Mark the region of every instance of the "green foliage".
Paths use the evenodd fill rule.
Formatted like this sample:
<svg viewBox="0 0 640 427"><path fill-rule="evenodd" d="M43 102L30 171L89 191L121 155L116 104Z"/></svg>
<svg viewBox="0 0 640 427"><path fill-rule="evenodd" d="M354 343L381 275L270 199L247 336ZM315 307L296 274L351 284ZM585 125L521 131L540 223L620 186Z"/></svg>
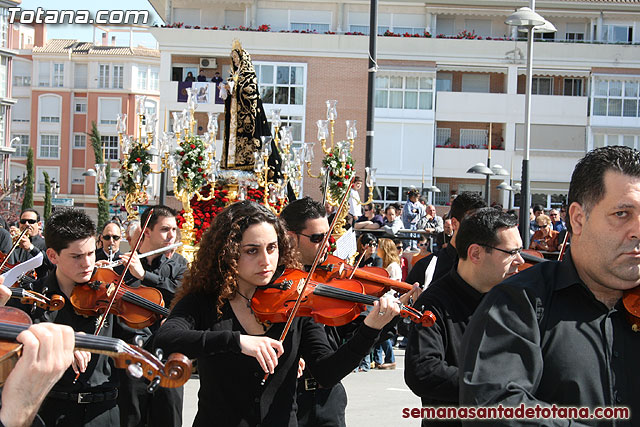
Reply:
<svg viewBox="0 0 640 427"><path fill-rule="evenodd" d="M148 150L145 150L141 142L136 140L131 140L131 150L126 162L123 162L120 169L120 178L122 185L122 189L127 193L132 193L136 192L136 181L135 170L140 168L144 177L148 176L151 171L150 161L152 157Z"/></svg>
<svg viewBox="0 0 640 427"><path fill-rule="evenodd" d="M43 171L45 189L44 202L44 220L46 221L50 217L52 209L51 186L51 184L48 173L45 171Z"/></svg>
<svg viewBox="0 0 640 427"><path fill-rule="evenodd" d="M101 137L95 121L93 121L91 133L89 134L94 152L95 159L95 163L99 164L104 162ZM109 221L109 203L98 196L98 225L97 223L98 231L102 229L103 225ZM105 193L108 193L110 186L110 164L107 162L106 175L106 181L104 185ZM99 186L97 189L99 195Z"/></svg>
<svg viewBox="0 0 640 427"><path fill-rule="evenodd" d="M203 141L198 135L189 135L180 145L175 152L176 162L180 168L177 179L177 185L179 190L185 190L191 193L197 191L207 183L207 174L205 172L208 160L208 155Z"/></svg>
<svg viewBox="0 0 640 427"><path fill-rule="evenodd" d="M23 210L33 208L34 204L33 198L34 192L34 172L33 151L31 147L28 149L26 166L27 170L27 174L25 180L25 191L21 209Z"/></svg>
<svg viewBox="0 0 640 427"><path fill-rule="evenodd" d="M336 201L341 200L347 188L354 171L354 163L351 153L347 154L346 158L344 162L340 161L340 151L339 147L335 147L332 152L327 155L323 160L322 163L329 175L329 191L331 198Z"/></svg>

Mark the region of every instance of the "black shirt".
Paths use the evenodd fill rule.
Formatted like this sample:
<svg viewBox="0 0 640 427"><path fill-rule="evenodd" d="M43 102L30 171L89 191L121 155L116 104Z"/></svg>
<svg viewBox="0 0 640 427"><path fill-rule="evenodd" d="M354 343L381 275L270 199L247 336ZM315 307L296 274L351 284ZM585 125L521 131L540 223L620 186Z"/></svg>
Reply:
<svg viewBox="0 0 640 427"><path fill-rule="evenodd" d="M455 247L451 243L445 248L436 254L437 258L436 264L432 280L434 282L448 273L457 263L458 257ZM426 271L432 258L428 256L417 261L409 273L406 279L406 283L413 283L417 282L421 285L424 284Z"/></svg>
<svg viewBox="0 0 640 427"><path fill-rule="evenodd" d="M640 351L640 339L627 322L621 300L611 310L597 300L578 275L569 253L562 262L550 262L540 263L510 278L490 291L482 301L468 325L463 344L464 359L461 367L460 404L486 406L499 404L514 407L523 403L530 407L537 405L549 406L553 403L565 406L626 406L630 408L633 422L620 420L614 425L631 425L640 423L640 369L636 358ZM611 425L611 421L579 420L585 425ZM502 425L525 425L524 420L511 421L503 420ZM568 420L555 420L554 425L569 425ZM540 425L542 420L532 420L532 425ZM492 420L491 425L497 425L496 420Z"/></svg>
<svg viewBox="0 0 640 427"><path fill-rule="evenodd" d="M41 251L43 255L43 262L41 266L35 269L38 278L43 279L46 277L49 271L53 269L53 265L49 261L46 255L46 246L44 238L38 235L34 236L29 236L33 247L29 252L18 245L9 259L9 263L14 264L19 264L37 256Z"/></svg>
<svg viewBox="0 0 640 427"><path fill-rule="evenodd" d="M164 301L166 307L169 307L177 289L181 286L183 277L187 267L187 263L181 255L174 253L171 258L167 258L165 254L158 255L150 261L148 257L140 260L145 272L142 280L136 279L131 283L127 280L132 286L140 285L153 287L157 289L162 293Z"/></svg>
<svg viewBox="0 0 640 427"><path fill-rule="evenodd" d="M242 354L240 348L240 334L246 334L229 304L222 306L222 317L218 318L213 297L202 294L189 294L179 301L156 335L156 343L168 353L179 351L191 358L197 358L200 377L198 411L193 426L200 426L254 426L260 424L267 426L296 426L295 401L298 358L303 357L316 380L324 387L331 387L356 367L374 344L378 331L362 325L354 337L341 346L336 352L332 350L323 327L309 318L296 317L284 342L284 354L280 357L274 374L269 376L265 386L259 385L265 375L255 358ZM264 335L278 340L285 323L276 323Z"/></svg>
<svg viewBox="0 0 640 427"><path fill-rule="evenodd" d="M87 317L77 314L69 300L60 288L56 278L55 269L45 279L36 281L33 285L33 289L49 297L53 295L61 295L65 301L63 308L57 311L48 311L38 308L33 311L27 306L15 302L15 300L10 300L10 304L27 312L35 323L48 322L70 326L77 332L84 332L88 335L93 335L97 325L97 317ZM106 355L92 354L91 359L85 372L79 376L78 380L74 383L76 375L71 366L67 369L62 377L54 387L53 391L73 393L114 389L117 385L117 376L112 374L115 368L112 359ZM112 315L108 315L99 336L116 337L130 340L134 333L133 330L123 325Z"/></svg>
<svg viewBox="0 0 640 427"><path fill-rule="evenodd" d="M414 305L418 310L431 310L436 317L436 325L429 327L411 324L405 356L405 381L414 393L421 397L423 406L435 406L440 405L457 406L459 399L458 372L463 356L461 352L462 338L471 316L484 296L464 281L454 268L449 273L429 286L420 296Z"/></svg>
<svg viewBox="0 0 640 427"><path fill-rule="evenodd" d="M372 256L367 258L360 261L359 266L360 267L381 267L381 269L383 265L383 261L377 254L373 254Z"/></svg>

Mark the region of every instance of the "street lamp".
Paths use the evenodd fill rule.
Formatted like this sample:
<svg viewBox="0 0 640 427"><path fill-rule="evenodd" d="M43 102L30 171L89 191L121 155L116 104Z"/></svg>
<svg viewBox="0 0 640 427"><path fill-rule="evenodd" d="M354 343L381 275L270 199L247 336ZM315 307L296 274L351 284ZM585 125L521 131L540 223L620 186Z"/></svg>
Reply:
<svg viewBox="0 0 640 427"><path fill-rule="evenodd" d="M526 77L525 108L525 121L524 152L522 166L522 188L520 200L520 209L519 222L522 241L525 248L529 248L529 218L528 214L530 206L530 187L529 166L531 103L532 70L533 52L533 35L534 29L539 29L539 32L555 32L555 27L534 11L535 9L535 0L530 0L530 7L522 7L508 17L505 21L507 25L519 27L527 31L527 54Z"/></svg>
<svg viewBox="0 0 640 427"><path fill-rule="evenodd" d="M55 199L56 198L58 194L60 189L60 185L59 184L55 178L52 178L50 182L51 193L52 199Z"/></svg>

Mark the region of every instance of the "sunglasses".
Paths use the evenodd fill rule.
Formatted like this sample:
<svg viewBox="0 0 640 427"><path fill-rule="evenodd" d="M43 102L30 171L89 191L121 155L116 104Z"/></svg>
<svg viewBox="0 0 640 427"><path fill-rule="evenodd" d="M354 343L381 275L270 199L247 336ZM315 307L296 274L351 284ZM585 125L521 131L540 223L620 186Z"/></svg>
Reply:
<svg viewBox="0 0 640 427"><path fill-rule="evenodd" d="M396 249L401 250L403 250L403 246L396 246Z"/></svg>
<svg viewBox="0 0 640 427"><path fill-rule="evenodd" d="M109 240L114 239L112 240L117 241L122 237L118 235L105 235L100 237L105 240Z"/></svg>
<svg viewBox="0 0 640 427"><path fill-rule="evenodd" d="M35 219L20 219L20 224L24 224L23 225L28 223L29 224L36 224L38 221Z"/></svg>
<svg viewBox="0 0 640 427"><path fill-rule="evenodd" d="M313 243L318 244L316 243L321 243L325 237L326 233L316 233L309 235L302 233L296 233L296 234L304 236L308 238Z"/></svg>

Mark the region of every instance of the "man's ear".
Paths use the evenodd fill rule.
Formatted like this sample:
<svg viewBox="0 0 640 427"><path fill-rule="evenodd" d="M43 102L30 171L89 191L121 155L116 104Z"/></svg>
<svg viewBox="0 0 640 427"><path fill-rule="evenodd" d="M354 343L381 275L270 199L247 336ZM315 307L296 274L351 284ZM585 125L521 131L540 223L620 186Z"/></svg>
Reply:
<svg viewBox="0 0 640 427"><path fill-rule="evenodd" d="M478 265L481 261L481 251L483 251L483 247L482 249L478 244L472 244L468 247L467 254L467 259L473 263Z"/></svg>
<svg viewBox="0 0 640 427"><path fill-rule="evenodd" d="M569 207L567 213L570 223L572 231L572 235L580 235L586 221L586 212L583 207L583 206L576 202L573 202Z"/></svg>
<svg viewBox="0 0 640 427"><path fill-rule="evenodd" d="M459 228L460 224L458 220L456 218L452 217L451 220L452 226L452 230L455 231Z"/></svg>
<svg viewBox="0 0 640 427"><path fill-rule="evenodd" d="M289 240L294 247L297 248L298 244L297 235L295 232L291 231L288 230L286 233Z"/></svg>
<svg viewBox="0 0 640 427"><path fill-rule="evenodd" d="M47 257L52 264L56 265L58 262L58 256L57 252L53 249L52 248L48 248L47 247L46 252Z"/></svg>

